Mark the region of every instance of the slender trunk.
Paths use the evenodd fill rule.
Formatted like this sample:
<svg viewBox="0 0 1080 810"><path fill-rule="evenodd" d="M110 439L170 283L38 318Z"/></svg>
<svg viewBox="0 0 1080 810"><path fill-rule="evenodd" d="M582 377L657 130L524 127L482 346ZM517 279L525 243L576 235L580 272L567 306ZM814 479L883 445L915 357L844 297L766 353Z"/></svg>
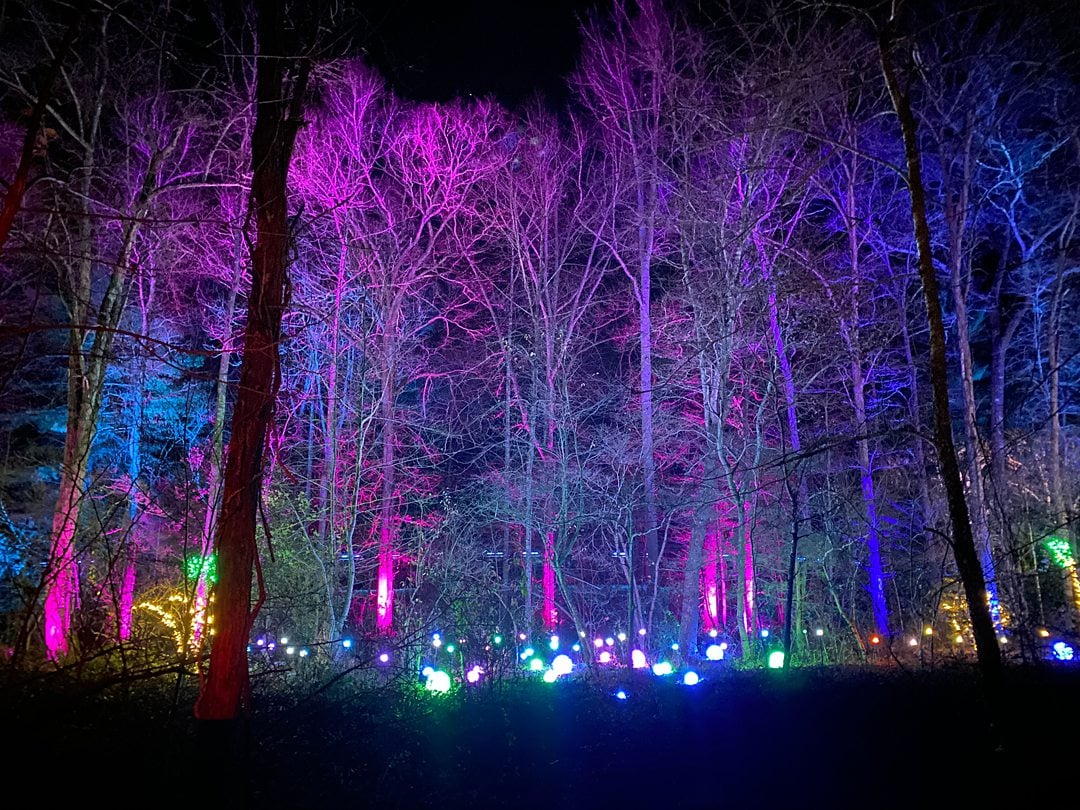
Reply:
<svg viewBox="0 0 1080 810"><path fill-rule="evenodd" d="M953 531L953 550L965 592L980 666L985 677L995 690L1001 679L1002 661L988 604L986 586L974 539L953 439L948 396L948 372L944 325L937 279L935 273L923 182L916 122L907 93L900 89L892 59L893 35L887 28L880 37L879 52L883 74L900 126L905 150L913 225L917 246L919 272L925 297L930 335L930 375L933 392L935 440L939 466L945 487Z"/></svg>
<svg viewBox="0 0 1080 810"><path fill-rule="evenodd" d="M388 352L387 365L384 371L381 408L382 431L381 490L379 528L377 592L377 629L382 633L388 633L392 630L393 622L394 573L393 560L396 515L395 496L395 448L393 364L393 352Z"/></svg>
<svg viewBox="0 0 1080 810"><path fill-rule="evenodd" d="M215 534L219 579L216 591L216 632L208 671L194 710L200 720L233 720L238 717L249 690L247 647L253 617L251 594L256 552L255 527L262 486L264 446L273 414L279 375L279 344L288 283L286 259L288 244L287 173L300 117L307 76L307 62L303 62L290 95L285 85L280 2L269 2L259 5L258 30L261 55L257 63L256 121L252 135L252 190L251 197L256 233L252 256L252 284L240 377L225 468L221 518Z"/></svg>
<svg viewBox="0 0 1080 810"><path fill-rule="evenodd" d="M77 558L75 537L90 453L95 437L106 376L116 332L126 304L131 257L143 218L149 206L162 162L172 147L157 151L152 156L131 210L132 215L123 226L119 253L111 271L106 289L98 308L94 333L89 353L84 355L83 342L86 327L82 320L88 309L92 260L87 252L79 261L79 278L74 287L71 328L69 332L68 385L68 415L59 496L53 519L49 560L46 571L45 612L45 647L51 660L57 660L67 653L78 588Z"/></svg>
<svg viewBox="0 0 1080 810"><path fill-rule="evenodd" d="M651 583L658 572L658 511L656 497L653 419L653 402L651 316L651 267L655 236L654 215L655 180L651 178L647 181L648 189L642 189L639 182L639 283L640 393L642 441L641 456L643 475L645 523L646 579Z"/></svg>

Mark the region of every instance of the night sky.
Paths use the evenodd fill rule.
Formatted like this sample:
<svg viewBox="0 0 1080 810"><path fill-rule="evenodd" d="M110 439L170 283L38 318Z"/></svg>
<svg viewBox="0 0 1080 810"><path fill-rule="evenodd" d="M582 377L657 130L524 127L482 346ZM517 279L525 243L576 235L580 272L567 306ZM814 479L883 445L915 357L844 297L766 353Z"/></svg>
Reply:
<svg viewBox="0 0 1080 810"><path fill-rule="evenodd" d="M475 0L435 3L430 0L366 0L357 6L360 13L356 38L366 52L368 58L391 83L399 94L413 99L444 101L459 95L492 95L510 107L525 102L538 92L553 100L565 94L564 76L574 70L579 46L578 26L591 10L611 5L603 0L548 0L524 2L501 0Z"/></svg>

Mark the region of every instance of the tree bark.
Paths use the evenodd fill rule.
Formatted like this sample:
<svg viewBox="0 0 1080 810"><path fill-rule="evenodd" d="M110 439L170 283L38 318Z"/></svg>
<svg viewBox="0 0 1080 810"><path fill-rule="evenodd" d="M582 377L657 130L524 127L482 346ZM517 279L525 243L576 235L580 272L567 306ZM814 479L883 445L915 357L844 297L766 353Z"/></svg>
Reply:
<svg viewBox="0 0 1080 810"><path fill-rule="evenodd" d="M905 151L913 226L917 247L919 273L925 298L930 336L930 376L933 393L935 442L940 472L944 483L953 530L953 551L967 600L980 668L988 683L995 688L1001 681L1003 665L987 600L986 585L975 544L955 448L949 411L948 376L944 325L937 278L935 274L917 134L917 125L907 93L901 89L893 61L893 21L891 20L879 39L879 53L883 76L899 121Z"/></svg>
<svg viewBox="0 0 1080 810"><path fill-rule="evenodd" d="M255 528L262 481L263 453L267 431L272 419L278 374L280 332L288 284L286 253L288 245L287 176L306 85L308 65L303 61L291 92L286 86L282 42L283 17L280 0L269 0L258 7L259 58L257 68L256 98L257 112L252 138L252 187L250 204L257 231L252 254L252 285L244 343L238 396L234 407L222 495L222 511L215 538L219 577L214 618L216 629L208 673L195 706L195 716L201 720L232 720L238 718L249 687L247 645L252 620L251 599L253 568L256 558Z"/></svg>

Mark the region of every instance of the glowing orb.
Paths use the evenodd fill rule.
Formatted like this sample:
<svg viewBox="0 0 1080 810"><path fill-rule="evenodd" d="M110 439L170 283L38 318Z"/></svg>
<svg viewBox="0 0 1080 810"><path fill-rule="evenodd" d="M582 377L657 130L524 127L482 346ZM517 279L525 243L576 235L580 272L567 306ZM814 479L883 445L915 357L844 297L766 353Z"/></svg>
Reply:
<svg viewBox="0 0 1080 810"><path fill-rule="evenodd" d="M816 628L814 632L815 632L815 636L820 637L824 636L824 630L821 628Z"/></svg>
<svg viewBox="0 0 1080 810"><path fill-rule="evenodd" d="M519 637L518 635L519 640L524 641L525 641L527 637L525 633L519 633Z"/></svg>
<svg viewBox="0 0 1080 810"><path fill-rule="evenodd" d="M647 632L645 628L640 628L638 631L639 636L645 636Z"/></svg>
<svg viewBox="0 0 1080 810"><path fill-rule="evenodd" d="M666 676L672 674L673 668L669 662L659 662L654 664L652 668L653 674L657 676Z"/></svg>
<svg viewBox="0 0 1080 810"><path fill-rule="evenodd" d="M605 644L608 646L613 646L615 642L613 638L609 637L605 639Z"/></svg>
<svg viewBox="0 0 1080 810"><path fill-rule="evenodd" d="M638 649L634 649L631 653L632 667L635 669L640 669L645 668L648 666L644 652Z"/></svg>
<svg viewBox="0 0 1080 810"><path fill-rule="evenodd" d="M284 636L280 638L280 643L283 644L287 644L288 642L288 638Z"/></svg>
<svg viewBox="0 0 1080 810"><path fill-rule="evenodd" d="M916 638L912 637L908 642L909 646L914 647L918 646L918 642Z"/></svg>
<svg viewBox="0 0 1080 810"><path fill-rule="evenodd" d="M719 632L715 629L711 629L709 632L709 636L712 638L716 638Z"/></svg>
<svg viewBox="0 0 1080 810"><path fill-rule="evenodd" d="M265 645L266 643L265 638L261 638L257 640L257 645L261 647Z"/></svg>
<svg viewBox="0 0 1080 810"><path fill-rule="evenodd" d="M557 650L559 647L559 636L552 636L549 643L550 650Z"/></svg>
<svg viewBox="0 0 1080 810"><path fill-rule="evenodd" d="M1048 630L1044 628L1040 628L1038 632L1039 636L1043 638L1047 638L1050 634Z"/></svg>
<svg viewBox="0 0 1080 810"><path fill-rule="evenodd" d="M693 671L687 671L683 677L683 683L688 686L693 686L698 684L700 680L699 675Z"/></svg>
<svg viewBox="0 0 1080 810"><path fill-rule="evenodd" d="M306 649L301 649L299 653L300 658L301 657L307 657L309 653L310 652Z"/></svg>
<svg viewBox="0 0 1080 810"><path fill-rule="evenodd" d="M452 644L447 646L447 652L451 654L455 652L455 646Z"/></svg>
<svg viewBox="0 0 1080 810"><path fill-rule="evenodd" d="M466 674L466 680L471 684L478 683L483 673L483 668L478 665L474 665Z"/></svg>
<svg viewBox="0 0 1080 810"><path fill-rule="evenodd" d="M435 671L433 667L429 666L425 666L421 671L421 675L426 678L429 677Z"/></svg>
<svg viewBox="0 0 1080 810"><path fill-rule="evenodd" d="M623 632L619 632L617 635L617 639L621 642L625 642L627 638L626 634Z"/></svg>
<svg viewBox="0 0 1080 810"><path fill-rule="evenodd" d="M347 649L351 648L353 642L349 639L343 639L342 644L343 648Z"/></svg>
<svg viewBox="0 0 1080 810"><path fill-rule="evenodd" d="M498 645L502 644L503 640L502 636L500 635L495 635L493 639L494 644Z"/></svg>
<svg viewBox="0 0 1080 810"><path fill-rule="evenodd" d="M963 636L958 634L955 638L955 643L959 644L963 642Z"/></svg>
<svg viewBox="0 0 1080 810"><path fill-rule="evenodd" d="M436 670L431 672L427 677L425 688L429 691L437 693L444 694L450 690L452 682L450 677L446 672Z"/></svg>
<svg viewBox="0 0 1080 810"><path fill-rule="evenodd" d="M881 640L880 636L876 634L872 634L869 640L872 645L876 645L880 644Z"/></svg>
<svg viewBox="0 0 1080 810"><path fill-rule="evenodd" d="M933 635L933 629L931 626L927 626L924 630L924 635L930 636Z"/></svg>
<svg viewBox="0 0 1080 810"><path fill-rule="evenodd" d="M613 694L617 699L622 700L626 700L628 696L624 690L619 690Z"/></svg>
<svg viewBox="0 0 1080 810"><path fill-rule="evenodd" d="M539 658L532 658L529 665L529 669L532 671L541 671L544 667L543 661Z"/></svg>
<svg viewBox="0 0 1080 810"><path fill-rule="evenodd" d="M553 683L557 680L558 676L553 670L549 669L550 670L545 671L543 677L543 681L546 683Z"/></svg>
<svg viewBox="0 0 1080 810"><path fill-rule="evenodd" d="M595 647L599 648L603 647L604 642L602 638L596 638L593 643Z"/></svg>
<svg viewBox="0 0 1080 810"><path fill-rule="evenodd" d="M1060 661L1072 661L1075 656L1074 648L1070 645L1063 641L1057 641L1052 646L1053 656Z"/></svg>
<svg viewBox="0 0 1080 810"><path fill-rule="evenodd" d="M295 647L291 646L288 646L286 650L286 654L289 655L293 655L295 652Z"/></svg>
<svg viewBox="0 0 1080 810"><path fill-rule="evenodd" d="M768 654L767 664L770 669L781 669L784 667L785 655L783 650L774 650Z"/></svg>
<svg viewBox="0 0 1080 810"><path fill-rule="evenodd" d="M442 642L440 638L436 637L432 639L432 645L433 647L438 648L442 646Z"/></svg>
<svg viewBox="0 0 1080 810"><path fill-rule="evenodd" d="M576 643L572 645L572 650L575 652L580 652L581 648L580 644Z"/></svg>
<svg viewBox="0 0 1080 810"><path fill-rule="evenodd" d="M571 658L564 654L559 654L553 660L551 666L551 670L556 677L571 673L573 669L573 662Z"/></svg>
<svg viewBox="0 0 1080 810"><path fill-rule="evenodd" d="M519 656L522 661L526 660L531 657L535 654L535 650L530 647L524 650Z"/></svg>
<svg viewBox="0 0 1080 810"><path fill-rule="evenodd" d="M673 643L671 646L672 651L677 651L681 648L680 647L678 643Z"/></svg>
<svg viewBox="0 0 1080 810"><path fill-rule="evenodd" d="M711 661L718 661L724 659L724 649L720 646L722 645L712 644L706 648L705 654L707 659Z"/></svg>
<svg viewBox="0 0 1080 810"><path fill-rule="evenodd" d="M388 663L390 657L388 653L384 652L379 655L379 661L382 663Z"/></svg>
<svg viewBox="0 0 1080 810"><path fill-rule="evenodd" d="M612 658L611 654L606 649L599 654L599 662L603 664L607 664L611 662Z"/></svg>
<svg viewBox="0 0 1080 810"><path fill-rule="evenodd" d="M760 632L761 637L764 638L768 638L769 636L769 630L767 629L762 629Z"/></svg>

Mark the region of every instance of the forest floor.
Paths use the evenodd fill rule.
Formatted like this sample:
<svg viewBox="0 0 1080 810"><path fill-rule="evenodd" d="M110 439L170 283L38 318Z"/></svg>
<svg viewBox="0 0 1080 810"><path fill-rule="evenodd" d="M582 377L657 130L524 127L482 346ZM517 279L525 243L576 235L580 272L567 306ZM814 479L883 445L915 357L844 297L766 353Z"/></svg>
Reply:
<svg viewBox="0 0 1080 810"><path fill-rule="evenodd" d="M255 707L228 756L207 754L206 740L190 717L190 693L173 685L129 684L87 694L78 690L2 685L0 696L6 754L0 760L7 796L30 795L37 806L296 808L535 808L912 807L1031 807L1036 799L1051 799L1051 806L1077 806L1080 745L1080 666L1011 669L1001 714L1006 730L990 723L985 698L970 669L912 673L883 668L728 672L690 687L638 673L609 673L603 682L502 682L438 697L410 688L391 690L336 686L298 700L290 693L256 694ZM621 687L628 699L613 697Z"/></svg>

